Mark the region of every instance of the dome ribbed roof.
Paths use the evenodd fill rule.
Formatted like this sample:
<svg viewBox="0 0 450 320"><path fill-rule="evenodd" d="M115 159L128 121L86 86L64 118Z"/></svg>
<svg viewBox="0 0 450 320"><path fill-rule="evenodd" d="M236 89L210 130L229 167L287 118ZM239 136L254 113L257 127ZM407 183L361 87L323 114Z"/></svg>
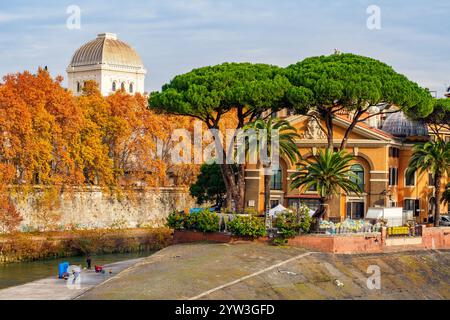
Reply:
<svg viewBox="0 0 450 320"><path fill-rule="evenodd" d="M118 40L116 35L111 33L103 33L98 35L96 39L88 42L80 47L74 54L70 63L70 67L84 66L100 64L106 64L123 66L142 67L143 69L143 63L136 51L127 44L122 41Z"/></svg>
<svg viewBox="0 0 450 320"><path fill-rule="evenodd" d="M388 116L382 126L382 130L391 134L398 137L424 136L428 136L428 128L426 124L422 122L412 120L407 118L403 112L398 112L392 114Z"/></svg>

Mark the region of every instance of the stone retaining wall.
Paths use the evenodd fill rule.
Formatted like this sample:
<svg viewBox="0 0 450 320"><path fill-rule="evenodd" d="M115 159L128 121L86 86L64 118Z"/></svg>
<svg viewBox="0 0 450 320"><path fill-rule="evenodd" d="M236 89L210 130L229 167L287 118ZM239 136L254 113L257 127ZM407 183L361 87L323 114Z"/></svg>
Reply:
<svg viewBox="0 0 450 320"><path fill-rule="evenodd" d="M50 210L40 208L36 203L41 191L37 190L26 195L16 195L15 200L16 207L23 217L21 227L23 232L36 229L45 230L57 228L93 229L115 227L127 228L146 227L161 227L165 225L167 215L174 210L182 210L195 206L195 200L189 195L189 191L183 188L165 188L142 190L134 190L123 192L122 196L112 195L97 188L91 188L87 190L78 189L64 192L60 194Z"/></svg>
<svg viewBox="0 0 450 320"><path fill-rule="evenodd" d="M172 244L172 230L165 228L142 228L140 229L106 230L82 230L66 232L20 233L9 234L0 236L0 264L6 263L37 260L78 255L84 254L134 252L159 250Z"/></svg>

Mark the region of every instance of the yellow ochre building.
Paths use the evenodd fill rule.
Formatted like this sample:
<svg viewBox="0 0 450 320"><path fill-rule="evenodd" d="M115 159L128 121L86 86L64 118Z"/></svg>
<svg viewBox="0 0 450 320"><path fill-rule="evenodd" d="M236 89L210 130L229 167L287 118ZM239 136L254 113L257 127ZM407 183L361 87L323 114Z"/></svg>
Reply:
<svg viewBox="0 0 450 320"><path fill-rule="evenodd" d="M361 187L364 191L361 195L341 193L339 197L333 197L330 204L329 219L335 221L341 221L347 218L357 219L363 218L369 207L401 207L405 210L413 210L416 221L422 223L427 223L433 209L434 197L433 176L427 173L415 174L414 178L406 179L405 174L414 144L434 138L425 124L410 120L401 112L388 114L384 114L369 118L367 122L358 123L350 135L346 150L356 157L352 169L361 178ZM319 206L319 197L314 190L301 193L298 189L290 190L290 176L295 170L295 164L291 164L287 161L280 159L280 169L272 175L270 199L272 208L280 204L286 207L295 207L302 203L314 210ZM314 118L301 115L289 115L288 111L284 110L279 112L276 116L287 119L302 137L296 142L303 158L312 157L318 150L327 146L326 136ZM253 207L260 212L264 211L264 173L262 167L248 165L246 169L246 207ZM343 136L350 123L349 115L343 114L334 117L334 141L335 147L339 147ZM449 210L447 205L441 204L441 214L446 214ZM450 140L450 132L441 132L442 137L448 141ZM445 177L441 184L443 190L448 181Z"/></svg>

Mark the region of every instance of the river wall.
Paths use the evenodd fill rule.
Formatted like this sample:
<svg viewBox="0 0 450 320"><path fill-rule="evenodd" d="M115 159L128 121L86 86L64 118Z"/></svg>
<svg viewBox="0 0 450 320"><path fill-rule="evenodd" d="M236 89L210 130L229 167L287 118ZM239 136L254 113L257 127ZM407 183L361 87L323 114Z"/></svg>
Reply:
<svg viewBox="0 0 450 320"><path fill-rule="evenodd" d="M159 250L172 244L172 230L165 228L138 228L136 229L107 229L85 230L63 231L39 232L19 232L0 235L0 264L56 258L90 254L121 253L129 252L152 251Z"/></svg>
<svg viewBox="0 0 450 320"><path fill-rule="evenodd" d="M167 215L174 210L182 210L195 206L195 201L185 188L165 188L125 191L120 194L106 192L98 188L76 189L59 192L47 199L47 204L42 205L43 191L37 190L23 194L19 194L14 197L16 208L21 214L23 220L20 227L20 231L31 231L38 230L43 231L52 230L85 229L120 228L153 227L161 227L165 225Z"/></svg>

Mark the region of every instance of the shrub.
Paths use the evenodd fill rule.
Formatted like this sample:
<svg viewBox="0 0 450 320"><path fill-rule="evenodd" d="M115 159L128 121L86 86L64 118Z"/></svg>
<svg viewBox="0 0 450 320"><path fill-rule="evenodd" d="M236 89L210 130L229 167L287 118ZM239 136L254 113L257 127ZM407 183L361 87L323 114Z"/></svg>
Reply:
<svg viewBox="0 0 450 320"><path fill-rule="evenodd" d="M250 215L256 216L260 214L258 212L255 208L251 207L248 207L244 209L244 213Z"/></svg>
<svg viewBox="0 0 450 320"><path fill-rule="evenodd" d="M239 236L250 237L254 239L266 235L266 230L265 225L263 220L251 215L249 216L236 216L233 220L228 223L228 229L234 234Z"/></svg>
<svg viewBox="0 0 450 320"><path fill-rule="evenodd" d="M184 229L191 230L196 230L197 218L197 214L193 213L186 215L184 221Z"/></svg>
<svg viewBox="0 0 450 320"><path fill-rule="evenodd" d="M181 229L192 230L196 230L202 232L215 232L219 231L219 216L215 212L211 212L209 208L208 208L196 213L188 214L180 213L175 211L169 214L166 225L170 228L177 230L183 230Z"/></svg>
<svg viewBox="0 0 450 320"><path fill-rule="evenodd" d="M188 215L189 226L195 230L203 232L215 232L219 231L219 216L215 212L211 212L208 208L198 213Z"/></svg>
<svg viewBox="0 0 450 320"><path fill-rule="evenodd" d="M178 211L172 211L167 218L167 221L166 226L173 229L178 230L185 228L185 224L186 216L184 213L176 212Z"/></svg>
<svg viewBox="0 0 450 320"><path fill-rule="evenodd" d="M280 243L281 242L286 243L287 238L292 238L299 234L304 233L308 233L310 229L311 223L311 218L309 214L309 208L302 204L298 210L298 212L292 211L285 211L278 214L275 222L275 226L278 230L280 236L283 241L280 240L276 242Z"/></svg>

